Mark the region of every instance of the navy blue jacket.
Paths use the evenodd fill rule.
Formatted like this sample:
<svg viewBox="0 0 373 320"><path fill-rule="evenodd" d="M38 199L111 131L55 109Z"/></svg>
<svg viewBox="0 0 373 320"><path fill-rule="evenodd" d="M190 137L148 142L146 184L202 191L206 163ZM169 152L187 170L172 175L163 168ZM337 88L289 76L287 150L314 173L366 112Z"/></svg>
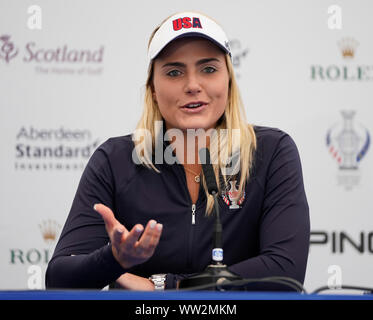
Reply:
<svg viewBox="0 0 373 320"><path fill-rule="evenodd" d="M107 139L92 155L83 173L68 217L47 270L46 288L102 288L113 282L126 271L146 277L156 273L168 273L166 288L174 288L177 280L187 275L203 271L211 261L213 218L205 215L206 197L201 186L195 213L195 224L192 223L192 202L187 188L185 172L181 164L165 164L156 165L161 174L133 162L132 153L134 146L131 135ZM278 129L256 126L257 145L251 177L245 188L245 196L239 209L230 209L229 198L219 197L223 232L224 263L228 265L230 270L245 278L256 278L274 276L287 276L303 283L306 269L309 245L310 226L308 205L304 189L300 158L295 144L289 135ZM151 218L163 224L162 236L153 256L148 261L125 271L114 258L102 217L92 208L95 203L102 203L111 208L120 222L129 230L137 223L146 224ZM276 286L268 286L268 290L276 290Z"/></svg>

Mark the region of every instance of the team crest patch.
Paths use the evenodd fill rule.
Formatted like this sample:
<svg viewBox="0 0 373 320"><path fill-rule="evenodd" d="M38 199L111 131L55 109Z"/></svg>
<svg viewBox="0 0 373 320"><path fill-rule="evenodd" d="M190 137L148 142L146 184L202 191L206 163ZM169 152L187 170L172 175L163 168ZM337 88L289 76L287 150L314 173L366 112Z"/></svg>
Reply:
<svg viewBox="0 0 373 320"><path fill-rule="evenodd" d="M245 198L245 191L243 191L242 196L240 193L236 185L236 180L233 180L229 181L229 184L225 190L223 191L221 195L223 200L229 207L229 209L237 209L241 208L241 204L242 204Z"/></svg>

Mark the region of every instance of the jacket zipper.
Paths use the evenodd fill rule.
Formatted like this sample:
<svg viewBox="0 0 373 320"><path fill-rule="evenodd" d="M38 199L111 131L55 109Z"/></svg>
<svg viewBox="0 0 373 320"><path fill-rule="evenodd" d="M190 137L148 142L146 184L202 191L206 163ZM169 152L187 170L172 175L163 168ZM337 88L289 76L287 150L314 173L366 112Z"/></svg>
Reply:
<svg viewBox="0 0 373 320"><path fill-rule="evenodd" d="M196 223L195 218L196 204L192 204L192 225L196 225L194 224Z"/></svg>
<svg viewBox="0 0 373 320"><path fill-rule="evenodd" d="M196 204L193 204L192 202L192 223L190 229L189 237L188 242L188 248L187 261L187 265L188 269L192 270L193 260L193 246L194 232L196 220L195 221L196 209Z"/></svg>
<svg viewBox="0 0 373 320"><path fill-rule="evenodd" d="M184 179L180 179L180 181L183 184L187 199L188 199L191 206L192 216L191 226L189 235L187 253L187 267L188 269L192 269L193 261L193 246L194 230L194 226L196 223L196 210L197 206L193 203L189 193L189 191L186 185L186 182L185 171L181 164L179 168L181 175L178 176L181 178L184 173Z"/></svg>

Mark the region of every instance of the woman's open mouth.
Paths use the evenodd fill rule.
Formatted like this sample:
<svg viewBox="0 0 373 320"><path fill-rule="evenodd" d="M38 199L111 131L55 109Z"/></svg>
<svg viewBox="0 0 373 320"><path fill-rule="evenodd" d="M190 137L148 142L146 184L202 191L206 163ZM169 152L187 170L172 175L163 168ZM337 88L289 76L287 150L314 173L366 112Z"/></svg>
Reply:
<svg viewBox="0 0 373 320"><path fill-rule="evenodd" d="M204 102L191 102L181 107L182 110L188 113L196 113L200 112L207 107L208 104Z"/></svg>

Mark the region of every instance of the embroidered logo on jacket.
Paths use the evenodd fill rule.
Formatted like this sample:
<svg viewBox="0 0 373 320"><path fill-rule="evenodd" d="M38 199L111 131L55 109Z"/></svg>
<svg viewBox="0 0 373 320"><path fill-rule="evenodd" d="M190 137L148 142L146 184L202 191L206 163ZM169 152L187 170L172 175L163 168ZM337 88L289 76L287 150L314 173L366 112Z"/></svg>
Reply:
<svg viewBox="0 0 373 320"><path fill-rule="evenodd" d="M236 185L236 180L231 180L225 191L223 191L221 195L223 199L223 200L229 207L229 209L237 209L241 208L241 204L242 204L245 198L245 191L243 191L242 196L240 193Z"/></svg>

